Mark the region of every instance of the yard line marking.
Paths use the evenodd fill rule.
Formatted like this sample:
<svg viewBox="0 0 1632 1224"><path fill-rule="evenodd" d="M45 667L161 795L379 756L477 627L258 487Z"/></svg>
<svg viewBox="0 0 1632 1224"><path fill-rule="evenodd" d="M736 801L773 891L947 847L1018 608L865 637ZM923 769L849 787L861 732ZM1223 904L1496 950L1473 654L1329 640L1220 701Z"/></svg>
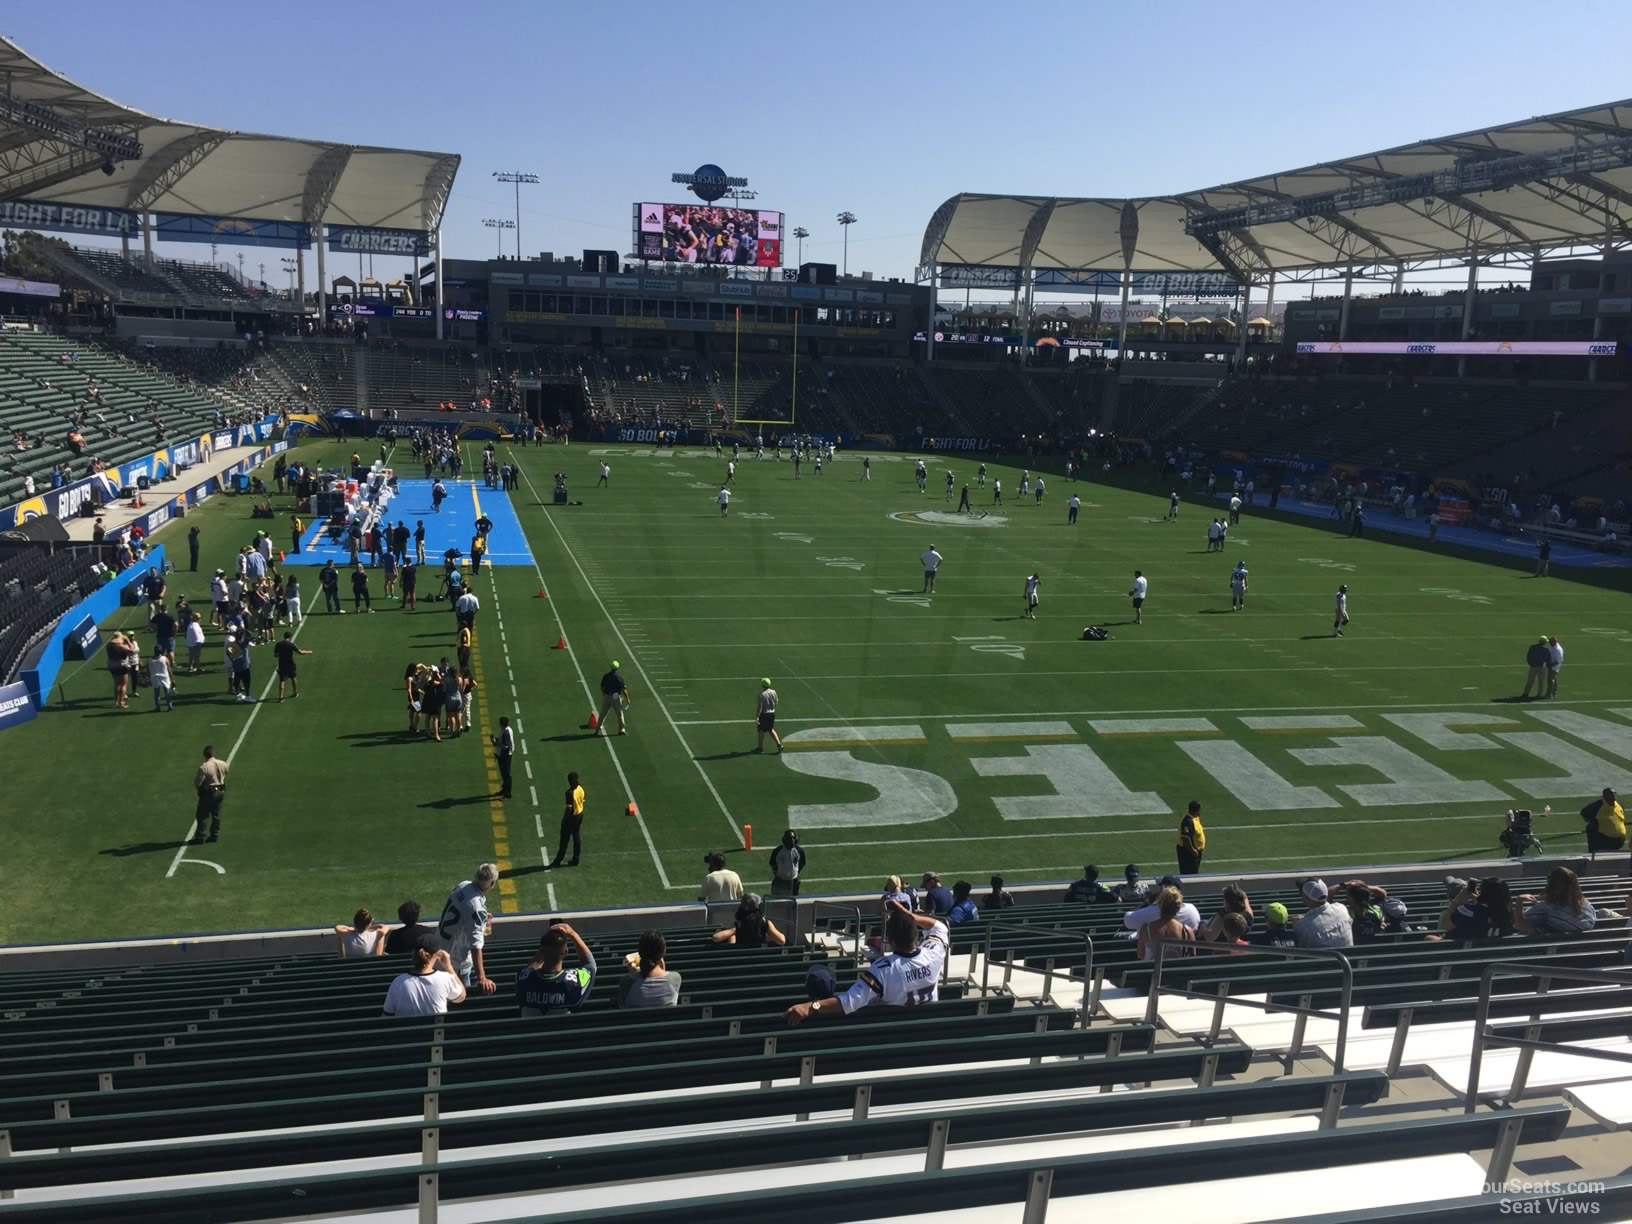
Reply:
<svg viewBox="0 0 1632 1224"><path fill-rule="evenodd" d="M1137 715L1193 712L1195 706L1168 709L1140 710L1091 710L998 712L979 715L918 713L902 715L868 714L869 719L880 722L948 722L974 717L985 719L1016 719L1058 717L1086 717L1096 715ZM1349 704L1346 708L1360 711L1418 709L1439 710L1455 702L1433 702L1402 704ZM1328 710L1328 706L1243 707L1211 709L1206 713L1221 715L1271 711ZM740 725L743 719L716 719L712 720L692 720L679 724L685 726L717 726ZM1602 699L1573 699L1569 701L1554 701L1552 705L1607 705L1624 699L1620 698ZM833 717L782 718L779 714L778 723L803 723L826 724L834 721ZM840 722L857 721L838 716Z"/></svg>
<svg viewBox="0 0 1632 1224"><path fill-rule="evenodd" d="M266 700L276 679L275 675L269 676L259 699L255 704L226 758L225 763L230 775L230 770L237 753ZM177 868L185 857L190 841L190 835L181 842L164 878L172 878ZM291 640L296 640L308 621L303 617L300 623L293 632ZM216 865L218 872L224 874L224 869ZM196 820L192 826L196 828Z"/></svg>
<svg viewBox="0 0 1632 1224"><path fill-rule="evenodd" d="M597 703L571 642L566 639L564 623L555 600L551 597L535 555L532 559L540 590L545 593L552 615L556 619L561 640L567 642L567 654L592 709L597 708ZM672 887L645 820L637 803L636 820L661 883L665 889ZM615 746L613 737L602 737L612 762L625 791L627 803L636 803L635 798ZM516 465L536 500L541 501L527 471L521 467L518 460ZM512 459L517 460L513 448L507 448ZM530 764L524 761L531 779Z"/></svg>
<svg viewBox="0 0 1632 1224"><path fill-rule="evenodd" d="M529 790L530 800L533 806L536 808L538 804L538 799L536 789L537 788L529 784Z"/></svg>
<svg viewBox="0 0 1632 1224"><path fill-rule="evenodd" d="M545 520L583 580L586 587L650 691L653 699L679 741L683 750L694 766L741 845L743 841L741 827L734 819L708 773L696 759L696 755L656 688L619 624L608 610L596 585L586 573L576 554L566 540L552 516L546 515ZM637 816L644 834L647 829L643 819ZM523 475L532 489L531 479L524 470ZM659 858L653 845L654 862ZM586 680L584 685L587 695L590 691ZM591 693L591 705L595 704ZM539 576L542 586L542 575L540 571Z"/></svg>
<svg viewBox="0 0 1632 1224"><path fill-rule="evenodd" d="M1239 720L1250 729L1261 732L1276 732L1322 730L1341 731L1366 729L1359 721L1347 715L1300 715L1296 716L1244 716Z"/></svg>
<svg viewBox="0 0 1632 1224"><path fill-rule="evenodd" d="M524 761L524 768L530 782L533 777L530 761Z"/></svg>
<svg viewBox="0 0 1632 1224"><path fill-rule="evenodd" d="M538 838L542 842L545 836L543 830L541 813L535 810L533 814L535 819L535 828ZM536 792L534 802L536 806Z"/></svg>
<svg viewBox="0 0 1632 1224"><path fill-rule="evenodd" d="M1062 721L1044 721L1038 722L958 723L948 724L945 729L950 738L957 741L992 741L1018 739L1035 740L1058 739L1077 739L1081 736L1070 724Z"/></svg>
<svg viewBox="0 0 1632 1224"><path fill-rule="evenodd" d="M553 882L547 882L547 896L549 908L553 912L559 909L555 893Z"/></svg>

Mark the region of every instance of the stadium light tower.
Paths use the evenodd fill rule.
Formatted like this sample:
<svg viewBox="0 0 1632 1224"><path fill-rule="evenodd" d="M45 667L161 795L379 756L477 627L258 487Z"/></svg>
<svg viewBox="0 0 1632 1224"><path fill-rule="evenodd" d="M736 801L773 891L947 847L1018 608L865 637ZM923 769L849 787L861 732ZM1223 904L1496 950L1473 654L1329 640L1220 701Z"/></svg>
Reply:
<svg viewBox="0 0 1632 1224"><path fill-rule="evenodd" d="M536 174L511 171L493 172L494 179L499 182L515 184L515 219L513 227L516 231L516 256L519 262L521 256L521 242L519 224L519 187L523 184L538 184L540 180Z"/></svg>
<svg viewBox="0 0 1632 1224"><path fill-rule="evenodd" d="M296 287L295 283L297 260L291 257L282 257L280 261L286 271L289 278L289 299L291 303L295 303L296 293Z"/></svg>
<svg viewBox="0 0 1632 1224"><path fill-rule="evenodd" d="M810 231L802 226L797 226L792 232L798 243L798 250L797 261L800 266L803 262L802 257L802 244L804 239L810 236Z"/></svg>
<svg viewBox="0 0 1632 1224"><path fill-rule="evenodd" d="M502 259L502 234L504 229L513 229L517 228L516 222L506 219L487 218L482 221L484 226L495 229L498 243L498 257ZM518 249L519 247L519 230L518 232Z"/></svg>
<svg viewBox="0 0 1632 1224"><path fill-rule="evenodd" d="M857 217L851 212L847 210L837 214L837 220L843 229L844 238L843 255L843 274L847 276L848 228L857 221Z"/></svg>

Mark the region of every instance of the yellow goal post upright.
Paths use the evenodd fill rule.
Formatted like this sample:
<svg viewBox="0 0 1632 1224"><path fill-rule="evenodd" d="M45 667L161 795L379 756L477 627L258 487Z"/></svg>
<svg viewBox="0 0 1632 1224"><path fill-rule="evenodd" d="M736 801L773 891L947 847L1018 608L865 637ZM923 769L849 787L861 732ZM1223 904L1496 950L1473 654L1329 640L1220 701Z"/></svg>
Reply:
<svg viewBox="0 0 1632 1224"><path fill-rule="evenodd" d="M792 348L793 352L792 378L789 415L785 418L768 418L742 419L739 415L740 373L740 340L741 306L735 308L735 325L733 367L732 423L743 425L773 425L791 428L796 425L797 411L798 342L799 306L794 307Z"/></svg>

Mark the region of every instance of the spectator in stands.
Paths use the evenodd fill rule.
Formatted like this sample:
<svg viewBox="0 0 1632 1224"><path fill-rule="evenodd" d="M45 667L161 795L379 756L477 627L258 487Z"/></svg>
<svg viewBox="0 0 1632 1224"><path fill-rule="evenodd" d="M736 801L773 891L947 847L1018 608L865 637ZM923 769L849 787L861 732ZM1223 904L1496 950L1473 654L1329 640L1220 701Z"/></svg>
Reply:
<svg viewBox="0 0 1632 1224"><path fill-rule="evenodd" d="M994 910L1001 910L1013 907L1015 903L1014 897L1004 889L1005 879L1000 875L993 875L990 879L990 890L983 904L983 908L989 911Z"/></svg>
<svg viewBox="0 0 1632 1224"><path fill-rule="evenodd" d="M334 927L340 958L385 955L388 933L386 925L375 921L370 911L365 908L357 911L350 925L341 924Z"/></svg>
<svg viewBox="0 0 1632 1224"><path fill-rule="evenodd" d="M1408 907L1402 899L1390 897L1382 902L1380 906L1384 921L1383 932L1390 934L1407 933L1418 929L1408 921Z"/></svg>
<svg viewBox="0 0 1632 1224"><path fill-rule="evenodd" d="M628 975L619 985L619 1004L626 1008L660 1008L676 1006L681 988L681 975L666 970L666 941L661 931L653 929L644 932L640 938L638 951L626 958Z"/></svg>
<svg viewBox="0 0 1632 1224"><path fill-rule="evenodd" d="M1223 936L1223 919L1230 914L1241 915L1246 930L1251 930L1253 914L1249 898L1243 889L1234 883L1223 886L1221 894L1222 909L1198 931L1198 939L1207 942L1220 940Z"/></svg>
<svg viewBox="0 0 1632 1224"><path fill-rule="evenodd" d="M1561 864L1550 871L1542 897L1524 894L1514 903L1513 926L1523 934L1537 936L1561 936L1576 935L1594 928L1598 916L1595 907L1583 894L1576 873Z"/></svg>
<svg viewBox="0 0 1632 1224"><path fill-rule="evenodd" d="M952 891L952 904L946 914L948 923L953 925L977 919L981 911L971 897L972 885L967 881L960 880L954 884Z"/></svg>
<svg viewBox="0 0 1632 1224"><path fill-rule="evenodd" d="M1584 822L1588 852L1595 857L1599 851L1617 851L1625 845L1627 830L1625 814L1617 799L1617 793L1613 788L1605 787L1600 798L1586 805L1580 812Z"/></svg>
<svg viewBox="0 0 1632 1224"><path fill-rule="evenodd" d="M890 949L859 974L855 983L842 995L798 1003L788 1008L784 1016L791 1027L810 1019L838 1019L874 1004L896 1007L937 1001L939 982L949 947L948 926L929 914L913 914L907 907L894 903L886 917L885 936Z"/></svg>
<svg viewBox="0 0 1632 1224"><path fill-rule="evenodd" d="M769 861L772 877L771 896L795 897L799 895L801 877L806 864L806 853L798 843L797 833L786 829L778 846L772 850Z"/></svg>
<svg viewBox="0 0 1632 1224"><path fill-rule="evenodd" d="M1072 882L1063 898L1065 903L1093 903L1106 902L1116 899L1112 890L1099 883L1100 870L1097 865L1089 864L1084 867L1082 878Z"/></svg>
<svg viewBox="0 0 1632 1224"><path fill-rule="evenodd" d="M1282 902L1272 902L1264 908L1264 928L1252 933L1246 938L1250 946L1293 947L1297 946L1294 929L1290 923L1288 911Z"/></svg>
<svg viewBox="0 0 1632 1224"><path fill-rule="evenodd" d="M1141 881L1139 868L1134 863L1125 865L1124 874L1124 881L1111 889L1114 900L1120 903L1142 905L1151 897L1150 889Z"/></svg>
<svg viewBox="0 0 1632 1224"><path fill-rule="evenodd" d="M725 856L717 852L711 852L704 856L707 873L702 882L699 901L712 902L742 899L743 887L739 874L727 867Z"/></svg>
<svg viewBox="0 0 1632 1224"><path fill-rule="evenodd" d="M1320 879L1312 879L1303 883L1300 890L1306 908L1304 913L1295 921L1294 932L1297 946L1305 948L1351 947L1353 943L1352 920L1346 907L1330 899L1327 885Z"/></svg>
<svg viewBox="0 0 1632 1224"><path fill-rule="evenodd" d="M399 905L397 913L401 925L388 933L384 942L384 952L389 955L402 955L411 953L418 947L431 940L434 934L430 928L420 923L421 907L417 900L407 900Z"/></svg>
<svg viewBox="0 0 1632 1224"><path fill-rule="evenodd" d="M1220 915L1219 936L1212 943L1225 945L1226 948L1248 947L1248 929L1246 917L1237 911Z"/></svg>
<svg viewBox="0 0 1632 1224"><path fill-rule="evenodd" d="M559 1012L574 1012L589 1000L597 969L593 953L574 929L566 923L557 923L549 928L540 939L539 948L532 961L518 973L516 981L517 1006L522 1017L540 1018ZM578 969L565 970L564 962L569 940L580 962Z"/></svg>
<svg viewBox="0 0 1632 1224"><path fill-rule="evenodd" d="M1379 887L1367 885L1364 881L1352 880L1344 883L1345 902L1350 913L1352 937L1355 943L1370 942L1385 930L1385 921L1380 904L1387 898L1386 890Z"/></svg>
<svg viewBox="0 0 1632 1224"><path fill-rule="evenodd" d="M1196 924L1186 923L1181 916L1181 909L1188 907L1193 913L1195 908L1184 901L1182 892L1176 887L1164 884L1153 906L1147 908L1156 911L1151 917L1142 922L1137 929L1136 952L1139 959L1155 961L1161 940L1194 941ZM1190 955L1190 951L1181 949L1169 955Z"/></svg>
<svg viewBox="0 0 1632 1224"><path fill-rule="evenodd" d="M886 879L880 901L880 914L887 915L892 903L903 905L910 910L918 909L918 892L910 886L907 886L899 875L892 874Z"/></svg>
<svg viewBox="0 0 1632 1224"><path fill-rule="evenodd" d="M494 993L498 985L485 974L484 945L492 923L484 898L498 883L499 873L495 863L481 863L472 878L457 885L445 902L438 928L438 936L451 953L455 970L467 985L479 985L484 993Z"/></svg>
<svg viewBox="0 0 1632 1224"><path fill-rule="evenodd" d="M467 990L454 970L447 950L433 950L422 943L414 949L414 968L400 975L391 984L384 1003L384 1014L393 1016L445 1014L449 1005L464 1002Z"/></svg>
<svg viewBox="0 0 1632 1224"><path fill-rule="evenodd" d="M1183 900L1181 877L1170 874L1163 877L1159 883L1159 890L1172 890L1179 895L1180 903L1176 917L1193 932L1199 929L1201 922L1199 912L1193 904ZM1146 924L1160 917L1159 891L1155 901L1125 914L1123 919L1125 928L1136 932Z"/></svg>
<svg viewBox="0 0 1632 1224"><path fill-rule="evenodd" d="M784 946L787 938L763 912L763 900L758 894L747 893L742 896L731 927L715 932L712 937L713 942L730 944L734 946Z"/></svg>
<svg viewBox="0 0 1632 1224"><path fill-rule="evenodd" d="M1442 917L1441 928L1454 940L1485 940L1506 938L1514 933L1514 905L1507 882L1498 877L1488 877L1483 880L1467 880Z"/></svg>
<svg viewBox="0 0 1632 1224"><path fill-rule="evenodd" d="M953 892L945 887L940 876L934 872L925 872L922 878L921 885L922 890L919 895L919 907L925 912L945 916L951 910L954 900Z"/></svg>

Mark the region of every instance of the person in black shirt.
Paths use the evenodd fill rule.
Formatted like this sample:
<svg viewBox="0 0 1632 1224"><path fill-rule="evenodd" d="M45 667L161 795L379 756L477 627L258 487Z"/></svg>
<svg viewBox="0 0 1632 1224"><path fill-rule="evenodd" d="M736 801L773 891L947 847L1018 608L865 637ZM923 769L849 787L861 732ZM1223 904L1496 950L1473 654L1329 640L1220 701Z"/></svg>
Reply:
<svg viewBox="0 0 1632 1224"><path fill-rule="evenodd" d="M410 533L403 521L399 520L391 533L391 542L392 550L396 555L399 563L405 563L407 559Z"/></svg>
<svg viewBox="0 0 1632 1224"><path fill-rule="evenodd" d="M160 568L155 566L144 575L142 581L143 589L149 603L149 620L151 620L156 609L160 606L166 591L166 586L164 576Z"/></svg>
<svg viewBox="0 0 1632 1224"><path fill-rule="evenodd" d="M619 671L620 663L614 659L610 671L602 676L600 683L602 702L598 718L599 722L598 735L605 732L609 712L615 711L618 719L618 735L626 734L625 711L629 699L627 683Z"/></svg>
<svg viewBox="0 0 1632 1224"><path fill-rule="evenodd" d="M187 538L191 572L197 572L200 544L199 540L200 534L199 528L195 525L189 528Z"/></svg>
<svg viewBox="0 0 1632 1224"><path fill-rule="evenodd" d="M492 737L492 741L502 782L500 797L504 799L512 798L512 760L515 748L514 734L508 717L500 716L498 734Z"/></svg>
<svg viewBox="0 0 1632 1224"><path fill-rule="evenodd" d="M157 651L166 657L171 667L174 668L174 642L177 623L177 619L169 613L162 602L155 606L150 625L155 637L155 644Z"/></svg>
<svg viewBox="0 0 1632 1224"><path fill-rule="evenodd" d="M320 587L323 592L326 612L343 614L338 591L338 573L331 559L324 565L319 574Z"/></svg>
<svg viewBox="0 0 1632 1224"><path fill-rule="evenodd" d="M1247 943L1254 946L1291 947L1297 946L1293 929L1289 921L1289 915L1285 904L1278 902L1271 902L1264 910L1265 925L1263 929L1254 931L1247 936Z"/></svg>
<svg viewBox="0 0 1632 1224"><path fill-rule="evenodd" d="M1540 577L1548 576L1551 550L1551 540L1543 536L1538 545L1537 562L1535 576Z"/></svg>
<svg viewBox="0 0 1632 1224"><path fill-rule="evenodd" d="M1483 880L1466 881L1442 917L1441 926L1448 938L1481 940L1506 938L1514 933L1510 891L1505 879L1490 877Z"/></svg>
<svg viewBox="0 0 1632 1224"><path fill-rule="evenodd" d="M292 695L297 698L299 694L296 660L298 656L311 655L312 651L298 648L294 642L292 632L286 631L282 639L274 645L273 650L276 661L278 684L278 701L282 702L284 698L284 689L286 680L292 687Z"/></svg>
<svg viewBox="0 0 1632 1224"><path fill-rule="evenodd" d="M359 611L365 604L371 614L373 610L368 589L368 572L359 561L355 566L351 578L351 582L354 599L354 611Z"/></svg>
<svg viewBox="0 0 1632 1224"><path fill-rule="evenodd" d="M419 924L421 906L417 901L407 900L398 907L398 917L402 925L386 934L385 955L410 955L426 940L435 935L430 927Z"/></svg>
<svg viewBox="0 0 1632 1224"><path fill-rule="evenodd" d="M425 562L425 547L426 531L422 520L416 520L416 528L412 536L415 546L415 561L422 566Z"/></svg>

